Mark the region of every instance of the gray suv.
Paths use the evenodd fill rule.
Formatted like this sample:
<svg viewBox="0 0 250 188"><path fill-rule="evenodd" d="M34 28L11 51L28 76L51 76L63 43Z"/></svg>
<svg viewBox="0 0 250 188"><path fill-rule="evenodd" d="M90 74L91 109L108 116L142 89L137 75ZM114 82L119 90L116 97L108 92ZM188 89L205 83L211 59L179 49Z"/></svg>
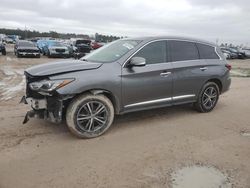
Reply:
<svg viewBox="0 0 250 188"><path fill-rule="evenodd" d="M27 81L26 92L26 96L22 97L22 102L30 104L32 108L26 115L23 123L26 123L30 117L38 117L58 123L65 119L70 131L81 138L91 138L96 137L104 133L111 125L114 118L114 114L122 114L130 112L188 103L192 103L199 112L209 112L215 107L220 95L229 89L231 81L229 72L231 68L227 63L219 48L214 44L196 39L175 37L145 37L141 38L135 38L118 40L96 50L79 60L71 60L39 65L29 68L25 72Z"/></svg>

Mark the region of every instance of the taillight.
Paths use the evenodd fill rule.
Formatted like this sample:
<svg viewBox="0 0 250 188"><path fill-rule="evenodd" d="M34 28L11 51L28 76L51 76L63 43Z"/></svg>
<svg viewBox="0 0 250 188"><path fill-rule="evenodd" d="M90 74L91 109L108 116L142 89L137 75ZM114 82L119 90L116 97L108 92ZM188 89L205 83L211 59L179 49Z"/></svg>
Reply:
<svg viewBox="0 0 250 188"><path fill-rule="evenodd" d="M233 68L232 67L230 64L226 64L225 66L229 71Z"/></svg>

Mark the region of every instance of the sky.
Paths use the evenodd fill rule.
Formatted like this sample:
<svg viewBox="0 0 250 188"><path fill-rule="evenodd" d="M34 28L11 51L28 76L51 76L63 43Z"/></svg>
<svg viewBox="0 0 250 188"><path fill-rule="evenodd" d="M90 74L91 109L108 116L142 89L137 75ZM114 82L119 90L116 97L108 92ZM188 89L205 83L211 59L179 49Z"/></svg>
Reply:
<svg viewBox="0 0 250 188"><path fill-rule="evenodd" d="M16 28L43 31L55 31L65 33L94 34L96 33L120 36L126 36L130 37L143 36L169 35L194 37L220 43L225 42L239 44L250 45L250 0L154 0L63 0L0 0L0 28Z"/></svg>

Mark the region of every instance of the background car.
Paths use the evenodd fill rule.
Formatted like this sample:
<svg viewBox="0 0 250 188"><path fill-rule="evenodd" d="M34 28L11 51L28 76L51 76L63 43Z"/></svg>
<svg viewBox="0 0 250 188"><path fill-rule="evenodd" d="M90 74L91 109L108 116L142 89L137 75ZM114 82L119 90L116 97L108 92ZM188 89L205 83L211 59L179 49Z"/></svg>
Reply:
<svg viewBox="0 0 250 188"><path fill-rule="evenodd" d="M80 58L84 56L85 55L87 54L85 53L90 53L90 52L92 49L91 44L91 40L87 39L75 39L71 44L73 48L74 53L74 57L76 58Z"/></svg>
<svg viewBox="0 0 250 188"><path fill-rule="evenodd" d="M229 51L237 54L237 58L240 59L244 59L246 57L244 52L240 51L239 49L233 48L228 48Z"/></svg>
<svg viewBox="0 0 250 188"><path fill-rule="evenodd" d="M14 47L14 52L16 56L17 54L17 57L35 57L40 58L40 52L37 46L33 42L25 40L20 40L18 41L17 41Z"/></svg>
<svg viewBox="0 0 250 188"><path fill-rule="evenodd" d="M47 40L37 40L37 42L36 42L38 49L39 47L40 53L42 53L44 55L45 55L44 48L47 44Z"/></svg>
<svg viewBox="0 0 250 188"><path fill-rule="evenodd" d="M91 43L92 50L93 48L94 50L99 48L103 46L104 44L104 43L93 41Z"/></svg>
<svg viewBox="0 0 250 188"><path fill-rule="evenodd" d="M4 43L0 41L0 52L2 55L6 55L6 51L5 44Z"/></svg>
<svg viewBox="0 0 250 188"><path fill-rule="evenodd" d="M70 43L66 42L62 42L62 44L68 48L69 53L69 57L73 57L74 52L72 44L71 46Z"/></svg>
<svg viewBox="0 0 250 188"><path fill-rule="evenodd" d="M68 47L64 44L60 42L53 40L50 40L46 41L46 44L43 48L44 54L48 56L49 57L62 57L67 58L65 57L70 57L70 53Z"/></svg>
<svg viewBox="0 0 250 188"><path fill-rule="evenodd" d="M7 37L3 40L8 44L14 44L16 42L11 38Z"/></svg>
<svg viewBox="0 0 250 188"><path fill-rule="evenodd" d="M231 59L230 53L226 52L222 52L226 59Z"/></svg>
<svg viewBox="0 0 250 188"><path fill-rule="evenodd" d="M242 50L245 54L246 58L250 58L250 49L243 48Z"/></svg>
<svg viewBox="0 0 250 188"><path fill-rule="evenodd" d="M221 51L224 53L228 53L230 55L230 59L238 59L236 58L240 59L243 59L244 57L245 56L241 54L235 49L231 48L227 48L223 47L222 49L221 47Z"/></svg>

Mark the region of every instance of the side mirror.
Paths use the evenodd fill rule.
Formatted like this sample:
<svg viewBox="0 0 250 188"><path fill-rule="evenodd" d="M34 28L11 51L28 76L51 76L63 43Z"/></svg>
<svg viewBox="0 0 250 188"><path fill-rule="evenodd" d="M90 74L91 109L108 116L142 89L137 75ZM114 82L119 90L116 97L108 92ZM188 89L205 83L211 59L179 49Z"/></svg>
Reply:
<svg viewBox="0 0 250 188"><path fill-rule="evenodd" d="M131 57L129 64L128 63L129 67L137 66L138 67L147 65L146 64L146 59L142 57L133 57L132 59Z"/></svg>

